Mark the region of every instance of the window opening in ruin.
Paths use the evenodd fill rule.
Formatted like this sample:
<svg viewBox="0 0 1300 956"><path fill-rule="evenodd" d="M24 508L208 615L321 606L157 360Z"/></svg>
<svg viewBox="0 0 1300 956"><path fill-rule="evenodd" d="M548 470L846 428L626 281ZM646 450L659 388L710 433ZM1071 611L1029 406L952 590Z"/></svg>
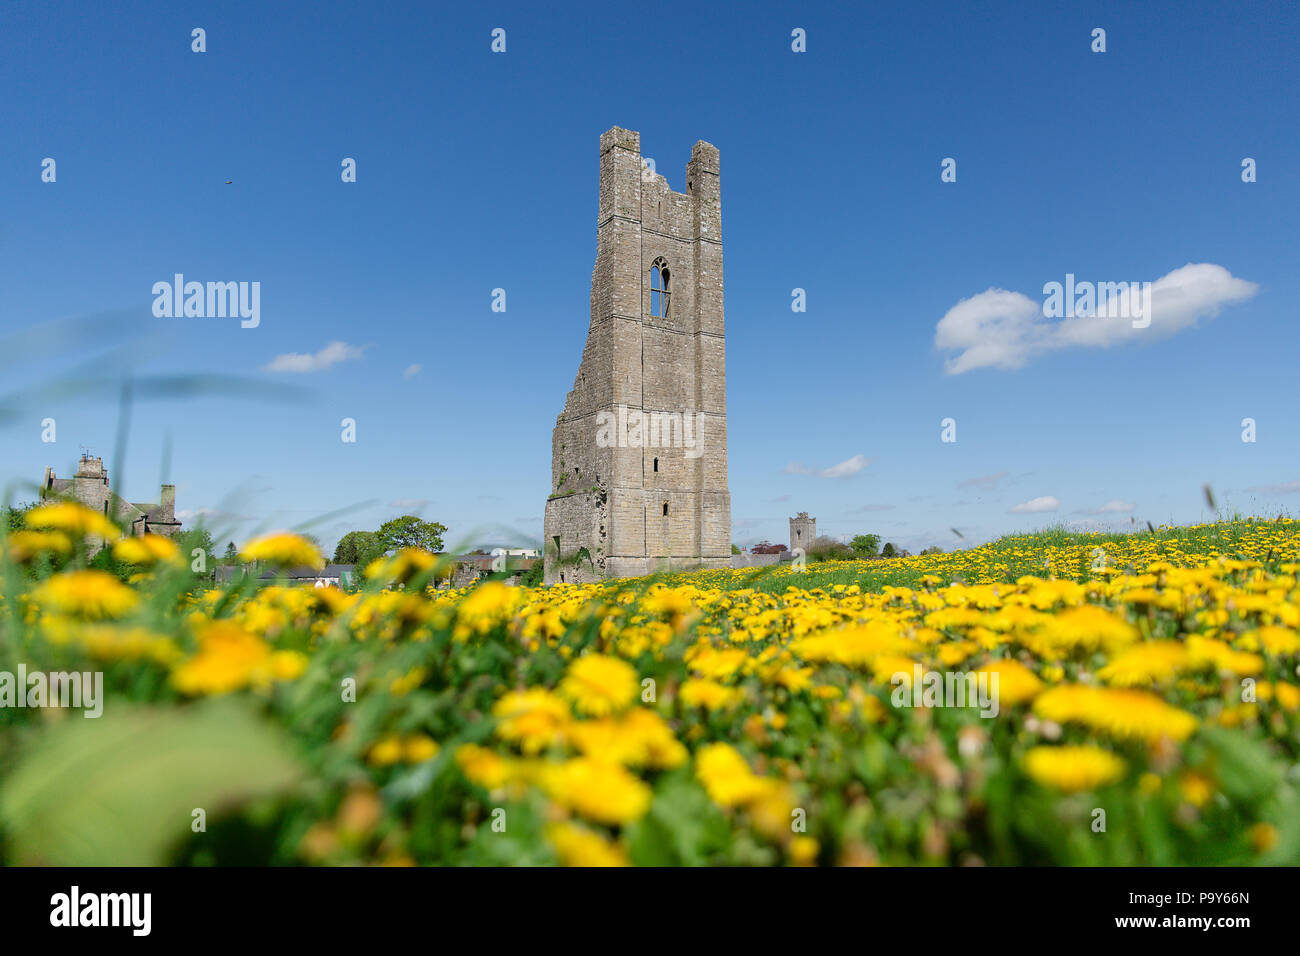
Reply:
<svg viewBox="0 0 1300 956"><path fill-rule="evenodd" d="M657 317L665 317L669 316L670 288L670 274L665 261L660 258L655 260L651 270L651 315Z"/></svg>

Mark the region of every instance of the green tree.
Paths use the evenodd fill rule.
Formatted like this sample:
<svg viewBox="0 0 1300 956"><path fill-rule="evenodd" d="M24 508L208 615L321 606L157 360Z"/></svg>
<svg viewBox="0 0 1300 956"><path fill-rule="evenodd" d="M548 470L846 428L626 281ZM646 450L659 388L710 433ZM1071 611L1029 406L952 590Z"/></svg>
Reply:
<svg viewBox="0 0 1300 956"><path fill-rule="evenodd" d="M888 542L884 545L881 553L882 557L889 558L895 557L897 553L896 549L892 542Z"/></svg>
<svg viewBox="0 0 1300 956"><path fill-rule="evenodd" d="M108 572L124 582L133 574L138 572L139 568L113 558L112 547L104 547L98 551L92 559L88 562L88 566L93 569Z"/></svg>
<svg viewBox="0 0 1300 956"><path fill-rule="evenodd" d="M337 544L333 558L334 563L343 564L352 564L362 568L372 560L384 552L377 533L372 531L353 531L344 535Z"/></svg>
<svg viewBox="0 0 1300 956"><path fill-rule="evenodd" d="M235 564L238 560L238 549L233 541L229 541L223 556L223 562L229 564Z"/></svg>
<svg viewBox="0 0 1300 956"><path fill-rule="evenodd" d="M379 543L385 553L407 547L416 547L432 552L440 552L443 547L443 534L449 529L440 523L424 521L416 516L405 515L383 523L377 533Z"/></svg>
<svg viewBox="0 0 1300 956"><path fill-rule="evenodd" d="M854 558L854 553L849 546L829 536L820 536L806 550L807 559L811 561L829 561L848 560Z"/></svg>
<svg viewBox="0 0 1300 956"><path fill-rule="evenodd" d="M5 514L7 530L11 531L21 530L24 526L25 513L35 507L35 503L29 503L5 506Z"/></svg>
<svg viewBox="0 0 1300 956"><path fill-rule="evenodd" d="M194 557L193 550L202 549L205 553L205 576L211 576L216 573L212 570L216 563L215 544L209 531L201 526L183 531L174 536L174 541L181 552L181 556L187 564L192 564Z"/></svg>
<svg viewBox="0 0 1300 956"><path fill-rule="evenodd" d="M873 534L861 534L854 537L849 544L856 557L865 558L875 557L879 554L880 536Z"/></svg>
<svg viewBox="0 0 1300 956"><path fill-rule="evenodd" d="M731 547L731 553L734 555L743 553L742 551L737 545L733 543Z"/></svg>

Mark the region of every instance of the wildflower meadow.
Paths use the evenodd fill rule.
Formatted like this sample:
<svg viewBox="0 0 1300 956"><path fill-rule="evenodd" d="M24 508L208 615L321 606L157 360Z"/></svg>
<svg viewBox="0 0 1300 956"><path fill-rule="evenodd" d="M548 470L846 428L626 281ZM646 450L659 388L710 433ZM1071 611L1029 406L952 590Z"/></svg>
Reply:
<svg viewBox="0 0 1300 956"><path fill-rule="evenodd" d="M124 537L107 518L73 503L42 503L0 542L0 755L0 859L9 864L746 865L1294 864L1300 861L1300 583L1300 524L1290 518L1246 519L1111 535L1040 531L953 553L760 569L686 572L592 584L518 588L490 578L462 590L442 585L436 556L410 548L372 562L356 588L260 586L252 575L215 589L165 537ZM285 531L249 542L240 557L272 568L324 563L307 539ZM109 548L120 573L89 565L96 547ZM71 674L87 699L66 707ZM93 717L89 674L102 681ZM973 687L993 695L982 709Z"/></svg>

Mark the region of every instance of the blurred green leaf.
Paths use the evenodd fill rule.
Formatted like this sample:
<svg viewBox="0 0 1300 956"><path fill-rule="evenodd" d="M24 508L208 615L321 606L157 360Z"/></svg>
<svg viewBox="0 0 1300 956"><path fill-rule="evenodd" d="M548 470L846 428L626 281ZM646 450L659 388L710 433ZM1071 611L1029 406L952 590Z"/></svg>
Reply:
<svg viewBox="0 0 1300 956"><path fill-rule="evenodd" d="M8 831L16 862L26 865L107 866L162 864L170 845L190 833L193 809L203 808L208 820L254 796L276 792L291 786L301 774L283 733L254 714L248 705L232 699L217 699L178 709L112 707L101 719L68 718L34 736L0 797L0 816Z"/></svg>

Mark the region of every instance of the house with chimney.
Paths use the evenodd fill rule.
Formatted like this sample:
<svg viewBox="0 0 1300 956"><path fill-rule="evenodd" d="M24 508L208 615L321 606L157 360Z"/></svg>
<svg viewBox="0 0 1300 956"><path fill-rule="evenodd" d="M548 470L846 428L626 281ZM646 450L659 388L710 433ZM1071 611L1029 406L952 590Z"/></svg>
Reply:
<svg viewBox="0 0 1300 956"><path fill-rule="evenodd" d="M157 503L129 502L111 490L108 473L100 457L82 454L77 471L71 478L58 478L50 466L45 469L40 491L42 500L73 500L108 517L121 526L127 534L136 536L150 533L171 537L179 532L182 524L175 518L175 485L162 483Z"/></svg>

